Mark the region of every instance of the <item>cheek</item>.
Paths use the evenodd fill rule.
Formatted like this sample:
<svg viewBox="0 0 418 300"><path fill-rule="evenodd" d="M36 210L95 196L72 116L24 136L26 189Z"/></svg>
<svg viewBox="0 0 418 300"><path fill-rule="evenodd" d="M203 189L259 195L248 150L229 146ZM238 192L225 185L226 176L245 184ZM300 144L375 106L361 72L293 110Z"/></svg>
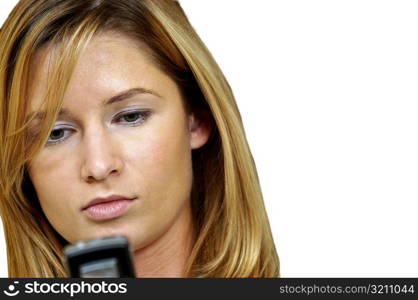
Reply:
<svg viewBox="0 0 418 300"><path fill-rule="evenodd" d="M73 190L73 186L76 181L76 174L73 162L72 164L70 159L54 159L43 157L41 156L30 166L29 173L30 177L42 206L48 206L58 202L56 198L70 195L69 191Z"/></svg>
<svg viewBox="0 0 418 300"><path fill-rule="evenodd" d="M158 130L154 130L153 133L139 139L130 146L125 148L128 152L126 155L125 167L137 169L126 172L129 173L133 172L143 177L138 181L144 183L147 193L156 193L158 194L172 192L181 189L181 187L188 189L191 178L191 153L188 134L183 128L163 128L159 127Z"/></svg>
<svg viewBox="0 0 418 300"><path fill-rule="evenodd" d="M40 163L34 163L29 170L29 175L36 191L41 207L48 220L55 229L62 234L66 232L67 228L77 228L77 221L73 216L77 211L80 200L77 195L79 195L75 169L74 164L70 164L70 160L50 161L45 159ZM68 205L72 203L75 205ZM68 236L62 235L66 238Z"/></svg>

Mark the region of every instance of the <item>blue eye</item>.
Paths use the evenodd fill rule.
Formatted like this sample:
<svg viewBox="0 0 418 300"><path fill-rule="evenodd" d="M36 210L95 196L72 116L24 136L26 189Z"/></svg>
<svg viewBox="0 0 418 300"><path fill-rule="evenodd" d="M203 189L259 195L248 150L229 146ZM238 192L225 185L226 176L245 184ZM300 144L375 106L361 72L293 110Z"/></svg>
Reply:
<svg viewBox="0 0 418 300"><path fill-rule="evenodd" d="M60 143L68 137L69 133L72 129L63 127L59 128L58 126L58 128L54 128L51 132L46 144L48 145Z"/></svg>
<svg viewBox="0 0 418 300"><path fill-rule="evenodd" d="M125 111L120 113L115 116L116 123L120 123L124 125L131 126L136 126L141 124L151 115L150 111L135 110L131 111ZM55 127L51 132L47 142L45 146L57 144L66 140L74 129L66 127Z"/></svg>
<svg viewBox="0 0 418 300"><path fill-rule="evenodd" d="M130 126L137 125L142 123L150 116L151 112L149 111L142 111L137 110L133 111L126 111L119 114L115 117L116 121Z"/></svg>

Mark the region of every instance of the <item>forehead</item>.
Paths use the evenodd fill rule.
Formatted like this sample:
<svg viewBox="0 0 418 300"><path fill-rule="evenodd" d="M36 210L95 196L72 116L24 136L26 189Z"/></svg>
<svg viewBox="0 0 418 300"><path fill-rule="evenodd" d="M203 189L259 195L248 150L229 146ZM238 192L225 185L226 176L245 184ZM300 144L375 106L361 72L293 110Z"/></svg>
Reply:
<svg viewBox="0 0 418 300"><path fill-rule="evenodd" d="M117 33L108 33L97 34L86 46L81 53L79 57L67 88L65 97L82 93L87 97L102 98L109 97L110 94L129 89L134 85L152 89L157 88L159 82L161 87L173 86L174 82L170 78L157 68L157 66L152 60L147 47L128 37ZM37 110L40 106L46 94L48 85L51 78L51 73L54 66L59 58L57 46L49 46L39 50L32 63L30 81L29 95L31 111Z"/></svg>

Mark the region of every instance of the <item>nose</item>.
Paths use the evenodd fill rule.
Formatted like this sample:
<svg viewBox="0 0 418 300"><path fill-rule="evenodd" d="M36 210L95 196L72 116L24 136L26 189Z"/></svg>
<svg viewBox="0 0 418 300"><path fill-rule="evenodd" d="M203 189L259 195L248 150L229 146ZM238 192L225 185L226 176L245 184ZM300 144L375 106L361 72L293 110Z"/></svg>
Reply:
<svg viewBox="0 0 418 300"><path fill-rule="evenodd" d="M119 148L116 143L112 138L110 133L107 133L105 129L97 129L92 133L86 133L83 139L82 148L82 160L81 175L84 180L89 183L97 181L102 181L110 176L114 176L120 174L123 168L123 162Z"/></svg>

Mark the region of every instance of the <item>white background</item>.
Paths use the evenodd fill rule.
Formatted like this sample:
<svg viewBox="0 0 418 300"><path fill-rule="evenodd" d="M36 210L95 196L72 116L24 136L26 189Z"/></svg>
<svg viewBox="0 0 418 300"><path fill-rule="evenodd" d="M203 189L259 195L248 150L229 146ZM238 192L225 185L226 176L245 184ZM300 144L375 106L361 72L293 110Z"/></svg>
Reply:
<svg viewBox="0 0 418 300"><path fill-rule="evenodd" d="M418 203L418 38L418 5L417 1L353 0L340 1L218 0L180 0L192 23L215 57L229 80L240 108L249 141L257 166L275 240L281 261L282 277L418 277ZM0 235L0 276L7 277L4 240ZM1 23L15 1L7 0L0 3Z"/></svg>

